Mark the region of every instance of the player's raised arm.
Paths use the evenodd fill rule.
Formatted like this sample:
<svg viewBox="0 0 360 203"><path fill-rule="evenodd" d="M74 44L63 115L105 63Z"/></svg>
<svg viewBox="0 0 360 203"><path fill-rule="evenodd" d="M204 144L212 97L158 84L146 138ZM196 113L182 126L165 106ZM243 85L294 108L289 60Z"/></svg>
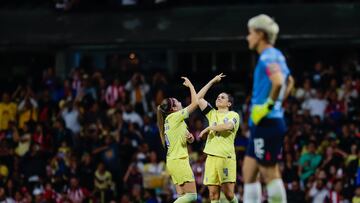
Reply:
<svg viewBox="0 0 360 203"><path fill-rule="evenodd" d="M190 89L191 97L191 101L190 105L189 105L186 107L189 114L192 112L197 108L198 104L198 98L194 87L190 80L186 77L180 77L184 80L183 85L189 88Z"/></svg>
<svg viewBox="0 0 360 203"><path fill-rule="evenodd" d="M208 91L212 86L214 84L221 81L222 77L223 78L227 76L222 73L218 75L217 75L211 80L198 92L197 96L200 109L203 110L207 107L207 102L204 98L205 96Z"/></svg>

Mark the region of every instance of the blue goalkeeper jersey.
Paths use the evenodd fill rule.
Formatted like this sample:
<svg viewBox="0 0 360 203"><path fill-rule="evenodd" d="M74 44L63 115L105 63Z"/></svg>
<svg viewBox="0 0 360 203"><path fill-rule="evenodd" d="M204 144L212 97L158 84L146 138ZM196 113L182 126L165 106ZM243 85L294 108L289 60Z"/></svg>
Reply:
<svg viewBox="0 0 360 203"><path fill-rule="evenodd" d="M271 90L272 84L270 79L270 75L279 71L283 74L284 78L283 84L278 98L275 102L274 107L270 113L265 118L283 118L284 114L284 111L282 107L282 103L285 93L287 85L286 83L287 79L290 74L289 68L288 67L284 56L281 51L275 48L271 47L267 48L260 54L258 62L254 71L253 87L251 103L252 105L257 104L264 104L269 96Z"/></svg>

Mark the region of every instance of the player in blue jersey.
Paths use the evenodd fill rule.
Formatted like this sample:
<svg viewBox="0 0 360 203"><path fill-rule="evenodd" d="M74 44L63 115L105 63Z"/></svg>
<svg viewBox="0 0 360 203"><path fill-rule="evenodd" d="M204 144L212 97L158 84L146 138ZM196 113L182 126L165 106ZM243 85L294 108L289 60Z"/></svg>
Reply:
<svg viewBox="0 0 360 203"><path fill-rule="evenodd" d="M284 57L280 50L273 47L276 40L279 28L276 22L267 15L262 14L249 19L248 26L249 33L247 39L250 49L255 51L260 55L254 72L252 97L251 102L252 104L249 122L251 134L246 154L243 165L244 187L244 203L261 203L261 185L258 181L258 176L259 172L264 179L266 186L268 197L268 202L273 203L282 203L286 202L286 192L282 181L278 163L281 156L284 135L286 128L284 120L284 111L282 107L283 102L290 92L293 87L294 83Z"/></svg>

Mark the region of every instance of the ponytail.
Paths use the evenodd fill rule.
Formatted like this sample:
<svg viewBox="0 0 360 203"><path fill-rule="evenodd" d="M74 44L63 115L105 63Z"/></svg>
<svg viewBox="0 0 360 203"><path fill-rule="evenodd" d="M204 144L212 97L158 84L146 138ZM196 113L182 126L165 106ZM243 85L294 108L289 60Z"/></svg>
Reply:
<svg viewBox="0 0 360 203"><path fill-rule="evenodd" d="M167 98L166 100L165 98L157 108L157 123L161 140L164 147L166 146L165 139L165 132L164 125L166 116L169 115L172 111L172 109L174 106L175 105L174 98Z"/></svg>
<svg viewBox="0 0 360 203"><path fill-rule="evenodd" d="M164 127L164 122L165 116L163 110L162 111L161 106L158 106L157 109L157 123L159 130L159 132L161 140L163 146L165 146L165 142Z"/></svg>

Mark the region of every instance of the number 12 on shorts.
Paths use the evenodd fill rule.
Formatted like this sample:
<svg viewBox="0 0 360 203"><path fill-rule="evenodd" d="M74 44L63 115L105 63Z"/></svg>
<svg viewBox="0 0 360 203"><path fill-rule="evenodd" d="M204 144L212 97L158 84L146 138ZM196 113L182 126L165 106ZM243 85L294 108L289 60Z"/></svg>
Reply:
<svg viewBox="0 0 360 203"><path fill-rule="evenodd" d="M263 159L264 157L264 140L261 138L257 138L255 139L254 140L254 148L255 154L258 158Z"/></svg>

